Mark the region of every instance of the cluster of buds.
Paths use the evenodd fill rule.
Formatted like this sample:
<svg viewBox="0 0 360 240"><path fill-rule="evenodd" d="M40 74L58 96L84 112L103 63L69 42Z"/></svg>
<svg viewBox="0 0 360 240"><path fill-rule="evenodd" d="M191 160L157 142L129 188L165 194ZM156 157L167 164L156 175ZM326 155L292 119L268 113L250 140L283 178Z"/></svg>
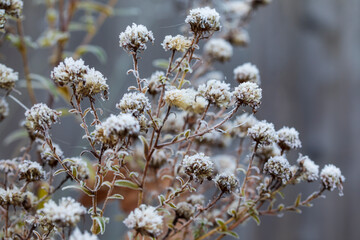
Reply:
<svg viewBox="0 0 360 240"><path fill-rule="evenodd" d="M211 179L213 170L213 163L207 155L206 157L204 153L199 153L192 156L186 155L182 161L182 165L186 174L200 182L204 181L206 179Z"/></svg>
<svg viewBox="0 0 360 240"><path fill-rule="evenodd" d="M43 132L47 131L51 126L52 124L58 122L60 114L62 113L55 110L49 108L46 104L42 103L38 103L40 104L36 104L30 109L25 112L26 122L26 126L32 130L36 132L36 131Z"/></svg>

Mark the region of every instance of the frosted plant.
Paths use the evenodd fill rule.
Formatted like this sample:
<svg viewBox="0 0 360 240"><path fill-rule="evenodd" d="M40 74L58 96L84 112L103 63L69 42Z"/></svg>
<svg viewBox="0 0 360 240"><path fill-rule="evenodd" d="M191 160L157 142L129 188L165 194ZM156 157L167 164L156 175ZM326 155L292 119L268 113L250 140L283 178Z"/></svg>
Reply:
<svg viewBox="0 0 360 240"><path fill-rule="evenodd" d="M82 216L86 213L86 209L80 203L76 202L73 198L69 197L64 197L59 200L59 204L57 204L51 200L49 202L45 203L43 208L37 210L37 214L39 215L40 219L40 225L50 225L58 227L75 226L80 220Z"/></svg>
<svg viewBox="0 0 360 240"><path fill-rule="evenodd" d="M51 109L45 104L44 103L40 103L35 105L30 109L25 112L26 121L26 125L31 129L35 130L36 131L45 131L50 128L52 124L58 122L61 112Z"/></svg>
<svg viewBox="0 0 360 240"><path fill-rule="evenodd" d="M219 38L220 39L212 39L207 42L204 47L205 54L212 60L223 62L230 60L233 54L233 48L231 44L223 39Z"/></svg>
<svg viewBox="0 0 360 240"><path fill-rule="evenodd" d="M214 9L212 9L208 7L203 7L205 8L199 8L190 10L190 14L186 17L185 22L189 24L190 24L191 29L194 33L199 32L201 32L206 31L204 32L216 31L220 30L220 16L218 12Z"/></svg>
<svg viewBox="0 0 360 240"><path fill-rule="evenodd" d="M210 102L220 107L225 107L229 104L231 96L230 89L230 85L224 82L221 82L217 80L210 80L205 84L203 84L199 86L198 91L200 95L201 95Z"/></svg>
<svg viewBox="0 0 360 240"><path fill-rule="evenodd" d="M215 182L217 187L224 193L232 193L238 186L239 182L235 175L231 173L226 172L224 173L219 174L214 178L214 182Z"/></svg>
<svg viewBox="0 0 360 240"><path fill-rule="evenodd" d="M298 163L301 169L301 179L311 182L317 180L319 176L319 166L314 163L308 156L304 156L300 154L298 160L297 158L297 163Z"/></svg>
<svg viewBox="0 0 360 240"><path fill-rule="evenodd" d="M272 157L265 163L264 168L264 173L272 175L273 177L281 179L284 184L288 181L290 180L291 176L290 165L287 159L281 156L274 156L276 157Z"/></svg>
<svg viewBox="0 0 360 240"><path fill-rule="evenodd" d="M103 46L95 46L91 41L100 30L103 23L116 7L113 0L99 6L68 1L64 7L61 1L38 1L46 15L44 24L36 29L42 31L38 35L25 24L34 12L23 12L23 2L18 0L0 0L0 26L2 30L4 46L14 47L20 53L2 57L19 62L13 56L21 56L23 69L12 69L0 63L0 121L7 117L5 124L15 120L15 116L25 108L25 118L20 125L23 129L13 129L12 134L2 136L8 147L1 153L14 155L12 159L0 160L0 221L2 228L0 235L2 239L99 239L105 232L114 230L109 215L123 214L128 233L123 233L117 238L142 239L149 238L171 240L182 238L199 240L237 236L238 227L252 217L259 223L262 215L276 215L310 206L312 201L337 188L342 192L345 178L335 165L326 165L319 175L319 168L309 157L302 155L293 160L294 152L301 147L299 132L292 128L284 127L276 132L272 123L256 120L262 99L259 69L252 63L238 63L233 72L235 83L227 80L232 74L225 65L215 63L229 61L229 66L233 66L232 56L249 43L248 24L256 9L267 4L269 0L229 1L189 1L189 12L180 27L181 33L164 33L162 43L156 44L154 54L144 54L144 50L154 41L154 34L143 25L134 23L119 34L119 44L133 64L109 61L106 68L112 73L98 71L106 56ZM278 193L308 182L319 183L320 189L305 198L287 199L282 203ZM127 72L133 79L125 83L127 90L111 85L117 79L125 79L116 75L125 66L132 66ZM84 64L90 54L94 55L94 68ZM60 120L61 111L64 119L54 132L51 126ZM33 54L43 56L40 63L34 62ZM111 36L102 35L100 39L117 40ZM166 29L153 24L155 32ZM13 104L19 104L22 108L11 110ZM15 88L20 72L19 88ZM109 97L114 97L107 103L102 103ZM74 124L81 130L80 135L75 129ZM119 71L110 70L115 64ZM41 65L41 71L32 68ZM87 13L85 18L80 17L83 12ZM32 32L31 38L24 33Z"/></svg>
<svg viewBox="0 0 360 240"><path fill-rule="evenodd" d="M14 88L16 80L17 82L18 80L18 73L13 70L13 69L8 67L3 64L0 64L0 88L5 90L10 91Z"/></svg>
<svg viewBox="0 0 360 240"><path fill-rule="evenodd" d="M299 132L294 128L284 127L277 131L277 142L281 149L286 150L301 148L301 142L299 138Z"/></svg>
<svg viewBox="0 0 360 240"><path fill-rule="evenodd" d="M165 51L170 51L168 50L183 52L188 49L191 45L191 40L181 35L171 36L172 35L167 35L167 37L166 35L162 44L161 44L163 47Z"/></svg>
<svg viewBox="0 0 360 240"><path fill-rule="evenodd" d="M18 168L19 168L20 179L24 179L29 182L36 181L37 181L45 177L45 173L39 163L30 161L29 160L25 160L24 162L20 164Z"/></svg>
<svg viewBox="0 0 360 240"><path fill-rule="evenodd" d="M235 68L233 72L234 74L234 79L240 83L248 82L252 82L257 84L260 85L260 74L258 68L254 65L250 63L246 63L244 64L239 66Z"/></svg>
<svg viewBox="0 0 360 240"><path fill-rule="evenodd" d="M119 37L120 41L119 40L120 47L124 48L124 50L130 53L135 53L138 51L143 51L147 49L146 43L150 42L154 42L154 40L153 33L147 29L144 25L139 24L139 25L133 23L132 26L127 26L126 30L124 32L120 33Z"/></svg>
<svg viewBox="0 0 360 240"><path fill-rule="evenodd" d="M142 93L133 92L131 93L124 94L124 95L120 101L116 106L119 109L124 113L130 113L134 115L134 116L138 116L145 113L151 109L151 105L148 98Z"/></svg>
<svg viewBox="0 0 360 240"><path fill-rule="evenodd" d="M263 120L264 121L260 121L248 129L248 136L249 136L256 142L261 145L268 145L274 142L276 142L277 138L277 135L274 128L274 125Z"/></svg>
<svg viewBox="0 0 360 240"><path fill-rule="evenodd" d="M124 220L124 224L129 228L131 229L135 229L138 233L145 235L152 236L150 237L155 237L159 236L162 232L163 218L156 210L154 207L142 204L137 208L129 214L129 216Z"/></svg>
<svg viewBox="0 0 360 240"><path fill-rule="evenodd" d="M324 166L324 167L321 171L320 176L322 183L325 189L332 191L336 188L340 189L339 190L339 195L342 196L343 194L343 184L345 181L345 177L341 174L341 170L335 166L331 164L328 164Z"/></svg>
<svg viewBox="0 0 360 240"><path fill-rule="evenodd" d="M186 155L182 161L182 165L186 174L200 182L204 181L206 179L211 179L212 174L213 170L213 163L207 155L206 157L204 153L199 153L192 156L190 156Z"/></svg>
<svg viewBox="0 0 360 240"><path fill-rule="evenodd" d="M244 82L246 83L242 83L237 87L236 87L233 93L233 95L240 104L250 106L255 112L259 107L261 102L262 96L262 90L257 84L250 82Z"/></svg>

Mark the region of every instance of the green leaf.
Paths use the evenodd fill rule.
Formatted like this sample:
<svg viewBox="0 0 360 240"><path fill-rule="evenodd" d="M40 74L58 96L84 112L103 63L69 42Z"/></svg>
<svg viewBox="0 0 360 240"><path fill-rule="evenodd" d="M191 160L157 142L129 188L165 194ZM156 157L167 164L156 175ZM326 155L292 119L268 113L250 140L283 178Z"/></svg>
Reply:
<svg viewBox="0 0 360 240"><path fill-rule="evenodd" d="M93 233L98 234L98 233L103 234L105 232L105 228L106 224L107 223L109 222L109 218L98 216L92 216L92 219L96 221L97 225L98 226L94 226L94 224L93 222L92 231Z"/></svg>
<svg viewBox="0 0 360 240"><path fill-rule="evenodd" d="M107 186L110 190L112 186L112 185L109 181L104 181L101 186Z"/></svg>
<svg viewBox="0 0 360 240"><path fill-rule="evenodd" d="M257 224L259 226L261 222L260 223L260 219L258 215L254 214L251 215L251 216Z"/></svg>
<svg viewBox="0 0 360 240"><path fill-rule="evenodd" d="M220 218L216 218L215 220L217 224L218 224L221 229L221 231L227 231L227 226L224 221L224 220Z"/></svg>
<svg viewBox="0 0 360 240"><path fill-rule="evenodd" d="M109 199L118 199L122 200L125 198L121 195L119 194L115 194L111 196L110 195Z"/></svg>
<svg viewBox="0 0 360 240"><path fill-rule="evenodd" d="M141 141L143 145L144 153L145 158L147 155L148 157L149 151L149 145L145 137L140 135L139 138Z"/></svg>
<svg viewBox="0 0 360 240"><path fill-rule="evenodd" d="M220 233L231 236L237 239L239 239L239 238L238 234L232 231L221 231Z"/></svg>
<svg viewBox="0 0 360 240"><path fill-rule="evenodd" d="M280 196L283 200L285 197L284 193L283 193L279 191L277 192L279 196L280 194Z"/></svg>
<svg viewBox="0 0 360 240"><path fill-rule="evenodd" d="M86 188L84 186L72 185L68 185L70 186L66 186L62 188L62 190L71 189L78 189L80 190L89 196L94 196L94 194Z"/></svg>
<svg viewBox="0 0 360 240"><path fill-rule="evenodd" d="M135 183L131 181L127 180L118 180L116 181L115 182L115 186L122 187L124 187L136 190L140 190L141 188Z"/></svg>
<svg viewBox="0 0 360 240"><path fill-rule="evenodd" d="M55 176L61 173L66 172L67 172L65 169L61 168L62 169L58 169L58 170L54 172L53 176Z"/></svg>
<svg viewBox="0 0 360 240"><path fill-rule="evenodd" d="M167 205L174 209L177 209L177 206L174 204L170 202L166 203Z"/></svg>
<svg viewBox="0 0 360 240"><path fill-rule="evenodd" d="M163 205L166 199L165 198L162 194L158 196L159 201L161 206Z"/></svg>
<svg viewBox="0 0 360 240"><path fill-rule="evenodd" d="M300 192L295 201L295 202L294 206L295 204L295 207L298 207L300 205L301 199L301 194Z"/></svg>
<svg viewBox="0 0 360 240"><path fill-rule="evenodd" d="M91 53L95 55L101 63L105 63L107 58L107 56L105 50L99 46L91 45L82 45L77 48L76 53L80 56L84 55L86 53Z"/></svg>

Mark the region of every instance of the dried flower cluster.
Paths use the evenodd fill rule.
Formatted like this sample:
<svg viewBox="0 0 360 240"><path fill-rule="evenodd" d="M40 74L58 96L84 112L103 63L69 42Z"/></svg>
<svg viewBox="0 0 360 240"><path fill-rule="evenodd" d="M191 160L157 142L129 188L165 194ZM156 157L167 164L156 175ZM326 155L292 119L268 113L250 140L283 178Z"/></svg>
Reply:
<svg viewBox="0 0 360 240"><path fill-rule="evenodd" d="M102 51L89 43L106 17L112 13L112 1L107 5L69 1L66 9L58 9L63 5L45 1L47 27L36 42L38 51L45 47L52 48L49 67L50 82L47 77L30 73L28 63L24 60L24 82L33 107L16 99L12 91L20 77L15 70L0 63L0 87L4 93L0 98L0 122L9 115L9 97L26 109L22 132L16 131L10 138L27 138L27 145L13 150L18 154L14 159L0 159L0 199L2 231L0 237L4 239L46 239L95 240L109 228L109 211L116 211L109 201L119 201L124 221L115 225L129 230L127 235L117 236L122 239L209 239L217 235L217 240L225 236L237 236L236 227L252 218L259 223L260 216L281 214L286 211L300 211L300 207L309 206L311 201L323 195L325 190L333 191L336 187L342 195L345 178L338 167L328 163L319 173L319 166L307 156L300 154L294 161L292 151L300 151L302 144L296 128L283 127L278 130L273 123L258 119L255 115L261 104L262 98L259 69L254 64L245 63L236 67L230 75L216 69L223 63L231 60L236 47L245 46L249 41L246 26L253 12L268 1L251 0L247 1L200 1L213 3L212 8L191 0L193 9L189 9L181 35L166 35L162 43L155 43L154 34L143 25L134 23L119 34L119 46L131 56L132 68L127 72L133 75L135 85L120 97L114 89L116 105L104 108L96 96L106 100L111 89L102 73L86 65L82 58L84 53L93 53L102 60ZM0 0L0 28L9 29L12 35L7 39L15 45L25 60L30 42L22 31L22 0ZM318 181L320 189L305 199L298 198L293 205L273 207L281 190L298 184ZM157 68L149 77L143 77L138 63L150 65L146 55L141 54L154 42L161 53L167 55L168 63L163 60L153 61ZM83 131L83 136L77 136L68 125L68 119L60 126L66 134L58 137L51 127L60 120L61 112L55 109L62 109L64 118L74 117ZM84 26L87 33L81 45L72 50L69 43L73 30ZM68 142L75 137L81 140L80 147L70 146L73 152L69 152ZM5 24L6 20L15 18L19 32L12 34L12 20ZM36 96L50 95L47 104L37 102ZM79 10L87 12L86 18L77 18ZM81 229L83 220L92 225L88 229ZM75 191L76 200L70 197L68 189ZM33 87L45 84L34 93ZM225 81L234 77L236 84ZM61 195L60 200L53 200L56 195ZM41 84L31 85L37 79ZM39 90L48 93L37 95Z"/></svg>

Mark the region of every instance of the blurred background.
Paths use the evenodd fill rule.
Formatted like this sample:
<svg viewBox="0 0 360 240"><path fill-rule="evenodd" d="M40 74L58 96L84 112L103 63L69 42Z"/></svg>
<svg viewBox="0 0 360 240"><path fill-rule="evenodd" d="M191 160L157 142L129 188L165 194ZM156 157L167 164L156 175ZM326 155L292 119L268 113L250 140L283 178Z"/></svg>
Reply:
<svg viewBox="0 0 360 240"><path fill-rule="evenodd" d="M259 68L261 76L263 92L263 103L257 115L258 119L265 119L274 123L277 130L284 125L295 127L299 131L303 146L302 153L308 155L322 168L325 163L332 163L341 168L343 174L346 178L343 197L339 197L336 191L332 193L326 191L326 199L319 199L314 202L314 207L304 209L302 214L289 213L280 218L276 217L263 217L260 227L251 220L237 230L242 239L295 240L317 240L360 239L360 209L359 205L360 189L360 142L360 0L300 0L274 0L271 4L256 11L249 27L251 42L247 48L236 48L233 59L228 63L215 65L216 69L224 72L228 82L234 86L232 69L245 62L251 62ZM131 59L118 45L118 34L133 22L146 25L154 34L156 43L145 51L140 62L140 71L143 77L148 77L156 70L151 61L158 58L168 58L168 53L164 52L160 44L166 34L179 34L179 29L184 23L186 11L178 6L182 1L156 0L120 0L116 7L123 9L118 16L108 19L92 43L101 46L107 54L107 60L105 64L90 54L84 55L85 62L100 71L109 79L110 91L110 100L102 103L106 114L116 112L114 107L128 87L134 84L132 77L125 74L131 67ZM79 137L80 129L72 117L63 119L60 126L54 126L53 137L66 153L77 155L81 152L83 143ZM45 10L34 1L25 1L25 33L35 38L44 31L45 23L43 18ZM11 116L0 124L1 135L3 140L16 129L23 115L23 109L9 99ZM51 69L47 63L50 52L30 50L30 64L31 72L49 77ZM20 56L8 43L1 47L2 62L20 72L20 78L23 78ZM109 227L112 231L105 234L101 239L121 239L126 227L116 220L116 211ZM305 197L318 188L318 184L305 184L295 190L285 192L287 200L291 203L295 198L299 189ZM8 144L1 140L0 158L8 158L17 154L18 142ZM67 48L71 50L81 42L84 34L75 32ZM25 88L18 88L25 95L17 97L26 105L30 107ZM37 91L38 100L47 99L43 91ZM64 106L64 102L60 100L55 103L57 107ZM66 125L66 131L59 130ZM118 208L116 203L111 209Z"/></svg>

